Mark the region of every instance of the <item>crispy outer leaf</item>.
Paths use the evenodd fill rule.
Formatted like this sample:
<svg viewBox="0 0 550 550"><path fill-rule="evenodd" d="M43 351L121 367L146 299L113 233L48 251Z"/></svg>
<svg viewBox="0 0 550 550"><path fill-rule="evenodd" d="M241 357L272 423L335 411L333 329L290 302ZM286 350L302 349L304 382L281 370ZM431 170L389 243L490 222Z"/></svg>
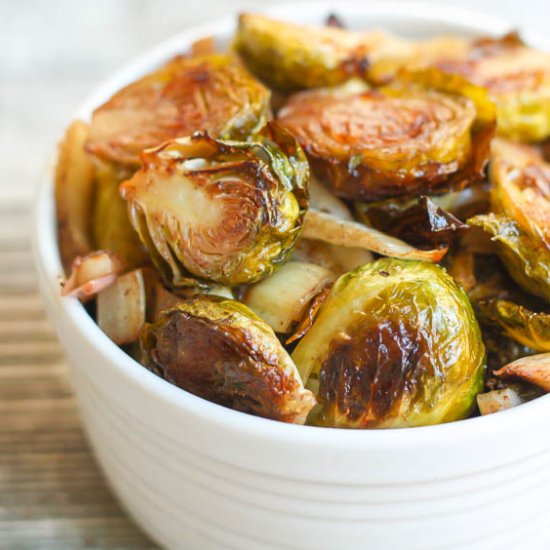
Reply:
<svg viewBox="0 0 550 550"><path fill-rule="evenodd" d="M468 230L468 226L454 216L437 205L430 197L423 196L417 199L407 200L389 200L380 202L356 204L356 209L362 221L379 230L421 248L447 247Z"/></svg>
<svg viewBox="0 0 550 550"><path fill-rule="evenodd" d="M468 220L468 224L481 227L492 236L497 245L498 253L512 278L528 293L538 296L550 303L550 251L541 240L533 238L522 229L516 221L503 215L488 214L474 217Z"/></svg>
<svg viewBox="0 0 550 550"><path fill-rule="evenodd" d="M532 311L523 306L507 300L492 300L485 302L481 302L478 306L482 319L495 324L502 328L507 335L522 344L540 352L550 352L550 314L543 312L538 312Z"/></svg>

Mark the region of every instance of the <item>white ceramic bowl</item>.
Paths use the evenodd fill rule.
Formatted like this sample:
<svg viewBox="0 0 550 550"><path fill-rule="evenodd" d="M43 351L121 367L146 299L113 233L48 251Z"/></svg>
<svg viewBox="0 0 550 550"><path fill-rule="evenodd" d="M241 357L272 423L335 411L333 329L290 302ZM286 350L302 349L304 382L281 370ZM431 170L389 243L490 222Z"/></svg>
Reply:
<svg viewBox="0 0 550 550"><path fill-rule="evenodd" d="M440 426L388 431L350 431L289 425L242 414L202 400L158 378L117 348L100 330L76 300L60 298L58 279L61 270L56 240L51 174L46 175L39 191L35 222L35 254L42 292L51 319L73 367L74 380L86 429L106 476L127 510L156 541L169 548L208 549L212 548L387 549L464 548L473 549L550 548L550 396L495 415ZM411 36L456 32L469 35L504 33L510 25L494 19L433 4L355 3L302 3L270 10L275 15L288 20L318 23L333 9L356 28L383 27ZM213 34L224 41L234 30L235 16L175 36L101 86L74 116L88 118L92 109L121 87L203 36ZM535 46L545 45L528 37Z"/></svg>

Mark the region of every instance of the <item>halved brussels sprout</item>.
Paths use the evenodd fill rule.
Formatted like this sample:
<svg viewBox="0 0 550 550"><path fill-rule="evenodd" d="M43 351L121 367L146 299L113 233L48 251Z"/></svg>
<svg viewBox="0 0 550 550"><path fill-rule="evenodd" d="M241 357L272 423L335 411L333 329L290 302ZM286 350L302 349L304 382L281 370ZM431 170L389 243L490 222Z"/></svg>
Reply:
<svg viewBox="0 0 550 550"><path fill-rule="evenodd" d="M314 395L304 388L296 367L278 340L271 328L244 305L232 300L203 296L184 301L174 308L163 312L156 324L146 324L142 331L142 348L146 366L170 382L196 395L233 409L280 421L303 424L315 401Z"/></svg>
<svg viewBox="0 0 550 550"><path fill-rule="evenodd" d="M499 39L483 39L472 43L467 50L440 53L432 62L443 71L462 75L470 81L488 90L497 107L498 131L501 135L520 141L541 141L550 135L550 54L529 48L515 35L507 35Z"/></svg>
<svg viewBox="0 0 550 550"><path fill-rule="evenodd" d="M482 178L488 157L489 142L494 131L494 121L491 117L491 108L484 101L484 92L463 81L458 77L444 86L439 78L430 73L421 83L422 88L408 83L404 86L359 93L332 92L328 90L297 93L278 114L278 118L296 137L308 155L312 168L319 178L330 186L334 193L345 198L368 202L393 197L416 195L434 190L462 188ZM426 88L430 79L438 86L444 89L445 93Z"/></svg>
<svg viewBox="0 0 550 550"><path fill-rule="evenodd" d="M215 140L202 133L168 142L158 148L143 152L143 168L121 186L122 195L127 200L132 223L149 251L155 264L170 285L188 285L188 274L230 286L253 282L263 278L288 259L297 242L308 202L307 183L309 175L307 162L300 147L293 137L276 123L269 123L262 131L248 142Z"/></svg>
<svg viewBox="0 0 550 550"><path fill-rule="evenodd" d="M490 300L492 301L482 302L478 305L482 319L495 324L502 328L507 335L522 344L540 352L550 352L550 316L548 313L532 311L523 306L507 300Z"/></svg>
<svg viewBox="0 0 550 550"><path fill-rule="evenodd" d="M475 216L467 221L469 225L481 227L492 236L497 245L498 254L514 281L528 293L536 295L550 302L550 251L542 240L534 238L520 227L516 221L506 216L492 214Z"/></svg>
<svg viewBox="0 0 550 550"><path fill-rule="evenodd" d="M339 278L321 309L311 328L299 343L292 356L304 380L311 389L317 387L320 410L315 423L333 427L381 428L429 425L465 418L471 411L476 395L482 390L485 354L479 327L467 296L444 270L435 265L416 261L380 259Z"/></svg>
<svg viewBox="0 0 550 550"><path fill-rule="evenodd" d="M252 72L274 88L286 90L332 86L342 83L351 77L364 74L368 66L367 56L369 45L361 34L335 28L302 26L277 20L261 15L245 13L240 16L235 45L236 49Z"/></svg>
<svg viewBox="0 0 550 550"><path fill-rule="evenodd" d="M250 75L236 57L222 54L193 57L176 57L165 65L119 91L107 102L94 112L90 135L87 142L87 150L103 160L137 168L140 164L140 153L145 149L156 146L170 139L191 135L195 131L206 131L213 137L243 139L263 126L269 113L270 92Z"/></svg>
<svg viewBox="0 0 550 550"><path fill-rule="evenodd" d="M490 175L493 186L492 201L495 209L516 220L522 228L534 238L543 240L550 249L550 165L544 161L540 152L533 147L516 144L500 139L495 139L492 144L491 153Z"/></svg>
<svg viewBox="0 0 550 550"><path fill-rule="evenodd" d="M120 258L127 269L137 268L149 263L149 257L138 236L130 222L127 205L120 195L119 188L121 182L129 176L128 172L118 169L114 165L101 162L97 162L96 174L95 197L92 216L92 225L94 241L97 248L113 252Z"/></svg>

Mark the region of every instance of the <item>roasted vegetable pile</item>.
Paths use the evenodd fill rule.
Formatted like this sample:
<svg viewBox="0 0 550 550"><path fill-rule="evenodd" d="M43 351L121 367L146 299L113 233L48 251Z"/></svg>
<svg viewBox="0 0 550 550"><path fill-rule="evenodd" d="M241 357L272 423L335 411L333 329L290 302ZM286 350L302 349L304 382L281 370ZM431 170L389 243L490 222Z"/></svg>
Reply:
<svg viewBox="0 0 550 550"><path fill-rule="evenodd" d="M56 174L56 197L60 256L66 275L61 294L81 300L106 334L147 369L194 395L239 411L285 422L337 428L390 428L434 425L507 409L550 392L550 165L545 158L550 131L550 55L530 48L516 35L472 39L448 35L416 42L378 30L353 31L331 25L308 27L243 13L229 51L217 52L210 37L125 88L95 110L89 122L74 121L61 143Z"/></svg>

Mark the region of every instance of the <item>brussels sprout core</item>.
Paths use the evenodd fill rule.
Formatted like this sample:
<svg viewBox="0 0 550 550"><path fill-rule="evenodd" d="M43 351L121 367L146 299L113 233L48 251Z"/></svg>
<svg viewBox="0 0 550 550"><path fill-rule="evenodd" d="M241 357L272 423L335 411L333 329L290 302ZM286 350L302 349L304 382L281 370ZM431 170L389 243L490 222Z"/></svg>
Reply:
<svg viewBox="0 0 550 550"><path fill-rule="evenodd" d="M194 394L227 407L272 419L303 424L308 413L315 403L314 395L304 388L295 366L270 327L245 306L232 300L203 296L182 302L176 307L161 314L159 321L152 325L145 325L142 334L142 346L146 365L172 383Z"/></svg>
<svg viewBox="0 0 550 550"><path fill-rule="evenodd" d="M147 151L142 156L143 168L120 188L128 203L131 221L168 283L176 286L188 284L187 274L231 286L258 280L270 274L275 266L287 260L298 239L307 202L308 167L302 152L293 138L275 123L267 126L263 133L249 142L238 142L214 140L201 133L169 142L156 149Z"/></svg>
<svg viewBox="0 0 550 550"><path fill-rule="evenodd" d="M440 267L422 262L382 259L362 267L342 277L337 281L310 330L299 343L292 356L309 388L318 387L318 397L321 407L315 422L321 425L340 427L372 428L403 427L442 423L465 418L470 412L476 396L483 386L484 349L479 328L467 296Z"/></svg>

